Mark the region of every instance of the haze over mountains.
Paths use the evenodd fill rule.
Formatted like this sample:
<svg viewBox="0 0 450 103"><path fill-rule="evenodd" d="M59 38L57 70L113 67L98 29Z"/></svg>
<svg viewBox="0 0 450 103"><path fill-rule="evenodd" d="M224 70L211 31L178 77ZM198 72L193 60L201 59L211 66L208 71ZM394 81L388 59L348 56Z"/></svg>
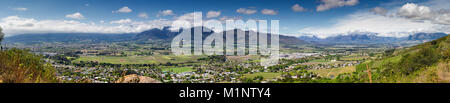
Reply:
<svg viewBox="0 0 450 103"><path fill-rule="evenodd" d="M127 40L132 37L136 34L104 34L84 33L50 33L48 34L25 34L8 37L3 42L7 44L15 43L19 43L32 44L45 42L49 43L56 42L82 42L91 43L106 42L110 42Z"/></svg>

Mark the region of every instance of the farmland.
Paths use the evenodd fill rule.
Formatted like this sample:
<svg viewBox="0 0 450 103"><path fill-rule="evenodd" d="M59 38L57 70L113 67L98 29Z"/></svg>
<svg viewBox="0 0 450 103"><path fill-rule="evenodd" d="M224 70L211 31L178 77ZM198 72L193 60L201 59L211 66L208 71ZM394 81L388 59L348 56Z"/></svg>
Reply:
<svg viewBox="0 0 450 103"><path fill-rule="evenodd" d="M167 68L161 70L163 71L170 72L179 73L190 72L194 71L192 67L171 67Z"/></svg>
<svg viewBox="0 0 450 103"><path fill-rule="evenodd" d="M267 72L264 72L260 73L249 74L245 74L244 73L243 78L254 78L260 76L264 78L265 79L271 79L281 76L281 73L275 73Z"/></svg>
<svg viewBox="0 0 450 103"><path fill-rule="evenodd" d="M202 56L185 56L165 55L159 55L157 56L122 56L124 57L118 56L81 56L77 59L73 61L75 62L86 61L95 61L103 63L122 64L149 64L166 63L170 62L171 63L181 63L194 62L199 58Z"/></svg>

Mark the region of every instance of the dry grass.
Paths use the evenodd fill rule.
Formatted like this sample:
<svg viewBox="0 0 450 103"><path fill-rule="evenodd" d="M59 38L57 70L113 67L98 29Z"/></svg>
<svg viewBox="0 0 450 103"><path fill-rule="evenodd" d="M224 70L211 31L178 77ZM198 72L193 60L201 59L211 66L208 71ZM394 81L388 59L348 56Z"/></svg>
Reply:
<svg viewBox="0 0 450 103"><path fill-rule="evenodd" d="M437 67L438 82L441 82L450 83L450 61L446 63L445 62L443 63L439 63Z"/></svg>
<svg viewBox="0 0 450 103"><path fill-rule="evenodd" d="M439 63L435 66L427 67L411 75L404 77L402 77L396 81L393 82L398 83L450 83L450 62L443 62Z"/></svg>
<svg viewBox="0 0 450 103"><path fill-rule="evenodd" d="M355 72L356 71L356 67L354 66L350 66L348 67L339 68L327 69L321 69L307 70L309 71L317 74L322 77L329 77L327 78L335 77L340 74L349 73Z"/></svg>
<svg viewBox="0 0 450 103"><path fill-rule="evenodd" d="M0 51L0 79L2 83L35 83L58 82L58 81L55 76L55 70L50 64L46 64L42 59L42 58L26 51L17 49L11 49L13 50L4 51Z"/></svg>

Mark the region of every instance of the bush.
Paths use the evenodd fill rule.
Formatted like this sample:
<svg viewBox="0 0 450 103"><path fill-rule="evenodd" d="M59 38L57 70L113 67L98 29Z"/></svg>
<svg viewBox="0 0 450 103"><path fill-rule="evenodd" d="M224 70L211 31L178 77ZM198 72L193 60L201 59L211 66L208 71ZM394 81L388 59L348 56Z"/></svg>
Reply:
<svg viewBox="0 0 450 103"><path fill-rule="evenodd" d="M437 51L433 48L422 48L416 53L408 54L404 56L403 57L398 67L402 70L401 72L408 75L420 69L421 68L429 66L438 62L440 58L439 57L440 52L435 52Z"/></svg>
<svg viewBox="0 0 450 103"><path fill-rule="evenodd" d="M11 50L4 51L0 51L0 78L1 82L8 83L47 83L58 82L58 81L55 75L55 69L50 65L52 64L45 63L41 56L37 56L29 52L29 51L17 49L9 49Z"/></svg>
<svg viewBox="0 0 450 103"><path fill-rule="evenodd" d="M3 40L4 34L2 31L2 28L0 26L0 45L2 40Z"/></svg>

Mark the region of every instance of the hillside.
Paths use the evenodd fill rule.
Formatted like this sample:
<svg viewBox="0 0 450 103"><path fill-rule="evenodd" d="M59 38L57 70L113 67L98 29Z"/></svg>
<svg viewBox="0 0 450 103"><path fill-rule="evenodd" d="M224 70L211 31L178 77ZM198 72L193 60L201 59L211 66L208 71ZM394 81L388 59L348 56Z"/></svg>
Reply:
<svg viewBox="0 0 450 103"><path fill-rule="evenodd" d="M56 71L54 67L50 64L45 62L42 58L41 56L38 56L30 52L25 50L15 49L12 49L8 50L1 50L0 53L0 83L55 83L59 82L58 78L56 76Z"/></svg>
<svg viewBox="0 0 450 103"><path fill-rule="evenodd" d="M356 66L356 71L352 74L347 74L338 76L335 80L341 82L369 82L367 70L366 66L368 65L372 72L372 78L373 82L394 83L432 83L439 82L450 83L450 36L446 36L439 39L424 43L419 45L404 49L399 49L392 53L385 53L383 59L370 60Z"/></svg>

